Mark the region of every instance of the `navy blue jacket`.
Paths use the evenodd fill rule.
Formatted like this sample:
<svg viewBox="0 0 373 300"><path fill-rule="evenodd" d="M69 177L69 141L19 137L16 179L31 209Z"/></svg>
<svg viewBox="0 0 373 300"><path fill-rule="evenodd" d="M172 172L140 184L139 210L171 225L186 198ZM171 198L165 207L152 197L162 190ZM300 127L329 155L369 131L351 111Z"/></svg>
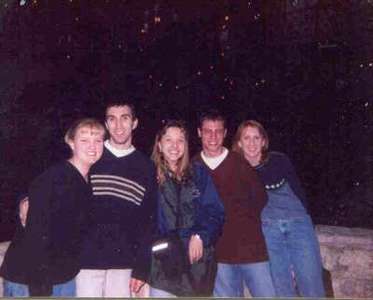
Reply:
<svg viewBox="0 0 373 300"><path fill-rule="evenodd" d="M207 169L203 166L201 162L197 162L192 164L191 176L187 176L182 182L178 181L169 174L167 174L166 179L159 187L159 206L158 210L159 216L159 238L167 237L174 234L178 234L183 242L184 250L181 255L187 254L188 250L188 246L191 235L198 234L202 239L204 248L202 257L197 262L185 267L181 261L174 257L164 259L153 257L151 278L150 283L153 287L167 291L178 296L188 297L195 296L211 296L214 284L216 265L214 250L214 245L220 233L224 220L224 208ZM177 251L181 251L180 247Z"/></svg>
<svg viewBox="0 0 373 300"><path fill-rule="evenodd" d="M224 208L222 203L207 169L199 161L192 163L192 175L190 180L180 185L180 189L179 193L181 198L181 222L182 226L178 230L179 236L185 240L189 240L190 236L197 233L201 238L205 247L214 245L221 232L221 229L224 222ZM172 205L176 205L175 194L172 190L172 182L168 176L165 183L160 188L159 195L158 223L160 235L167 235L167 233L175 229L175 219L170 220L170 214L173 219L172 214L166 212L168 205L164 202L168 200Z"/></svg>

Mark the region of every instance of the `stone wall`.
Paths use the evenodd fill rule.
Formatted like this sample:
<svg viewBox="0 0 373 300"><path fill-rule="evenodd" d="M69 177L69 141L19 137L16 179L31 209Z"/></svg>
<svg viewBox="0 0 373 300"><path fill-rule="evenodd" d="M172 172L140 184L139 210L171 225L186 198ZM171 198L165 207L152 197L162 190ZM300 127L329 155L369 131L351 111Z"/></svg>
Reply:
<svg viewBox="0 0 373 300"><path fill-rule="evenodd" d="M9 245L9 242L2 242L4 243L0 243L0 265L2 264L4 257L5 252ZM3 295L3 280L0 276L0 297L4 296Z"/></svg>
<svg viewBox="0 0 373 300"><path fill-rule="evenodd" d="M373 298L373 230L317 225L316 228L320 244L322 257L324 266L330 273L331 284L328 295L334 294L334 298ZM10 242L0 243L0 264L2 263L4 254ZM3 293L2 280L0 277L0 297Z"/></svg>
<svg viewBox="0 0 373 300"><path fill-rule="evenodd" d="M318 225L316 226L317 234L319 239L324 267L330 272L333 290L335 298L349 297L350 298L373 298L373 230Z"/></svg>

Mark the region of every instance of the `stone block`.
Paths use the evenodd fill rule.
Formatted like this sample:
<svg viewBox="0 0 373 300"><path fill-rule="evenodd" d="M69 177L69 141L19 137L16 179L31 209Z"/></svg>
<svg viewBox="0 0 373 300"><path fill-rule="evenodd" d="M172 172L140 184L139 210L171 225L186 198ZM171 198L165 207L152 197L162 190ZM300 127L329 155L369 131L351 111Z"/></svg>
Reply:
<svg viewBox="0 0 373 300"><path fill-rule="evenodd" d="M10 242L3 242L1 243L0 244L0 265L2 264L6 250L8 249ZM4 296L3 295L3 279L4 278L0 277L0 297Z"/></svg>
<svg viewBox="0 0 373 300"><path fill-rule="evenodd" d="M330 273L331 284L327 287L329 296L334 294L335 298L373 298L373 230L357 228L349 228L333 226L316 225L316 232L319 240L323 265ZM2 263L5 252L9 245L9 242L0 243L0 264ZM3 294L3 281L0 277L0 298ZM249 290L245 289L245 296L250 296ZM330 291L332 286L333 291Z"/></svg>

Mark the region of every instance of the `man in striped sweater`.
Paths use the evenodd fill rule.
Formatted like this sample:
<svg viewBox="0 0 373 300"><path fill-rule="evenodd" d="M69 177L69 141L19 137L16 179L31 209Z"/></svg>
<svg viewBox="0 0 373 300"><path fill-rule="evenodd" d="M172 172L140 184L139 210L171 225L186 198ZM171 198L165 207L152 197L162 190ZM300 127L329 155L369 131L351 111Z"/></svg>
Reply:
<svg viewBox="0 0 373 300"><path fill-rule="evenodd" d="M77 297L129 297L138 293L144 284L150 270L151 256L151 241L155 224L157 191L155 170L151 160L132 146L132 136L138 122L133 105L128 102L109 102L106 108L105 124L109 134L109 139L105 141L104 152L101 159L91 168L90 177L93 193L92 207L90 209L90 224L82 251L82 269L77 277Z"/></svg>

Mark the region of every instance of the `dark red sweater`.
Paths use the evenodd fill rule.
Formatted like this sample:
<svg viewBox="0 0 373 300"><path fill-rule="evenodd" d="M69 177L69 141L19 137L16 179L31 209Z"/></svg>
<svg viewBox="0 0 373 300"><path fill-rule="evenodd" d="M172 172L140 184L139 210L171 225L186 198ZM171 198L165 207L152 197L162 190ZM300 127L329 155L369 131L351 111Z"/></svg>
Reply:
<svg viewBox="0 0 373 300"><path fill-rule="evenodd" d="M267 198L264 187L253 168L237 154L231 151L224 160L214 171L206 165L211 175L225 207L225 221L222 234L217 243L216 249L218 262L231 264L260 262L268 260L267 252L261 226L260 214L267 202ZM204 163L200 154L196 158Z"/></svg>

